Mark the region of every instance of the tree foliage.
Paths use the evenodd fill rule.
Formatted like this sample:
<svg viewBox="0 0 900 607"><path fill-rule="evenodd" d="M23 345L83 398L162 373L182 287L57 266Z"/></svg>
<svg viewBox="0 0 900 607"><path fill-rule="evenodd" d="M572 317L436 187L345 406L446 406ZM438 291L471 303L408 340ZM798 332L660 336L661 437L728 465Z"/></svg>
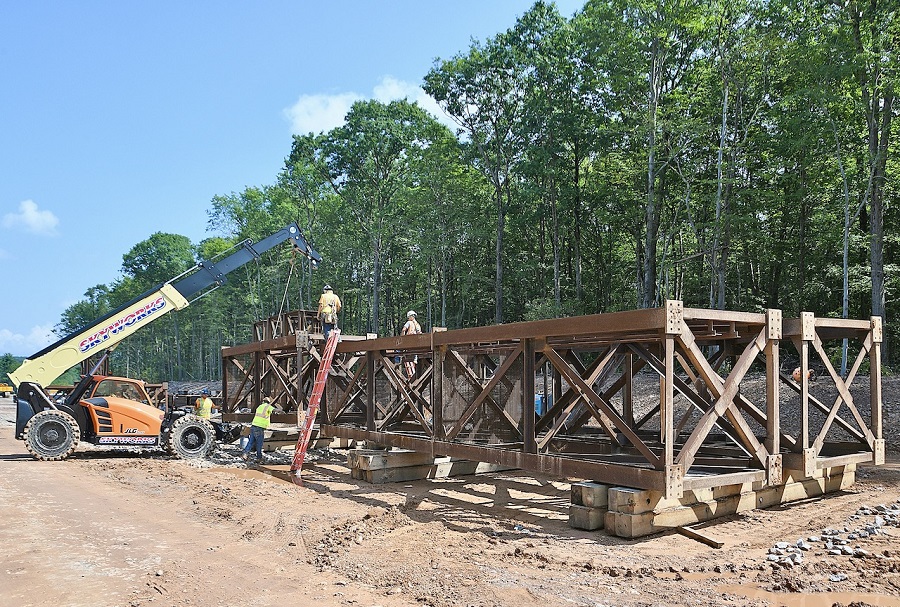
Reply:
<svg viewBox="0 0 900 607"><path fill-rule="evenodd" d="M328 132L295 135L282 171L267 185L213 198L209 215L214 237L195 246L175 235L155 234L125 255L121 280L92 288L62 316L58 330L69 330L120 304L136 292L246 238L258 239L295 220L325 257L315 272L280 249L239 271L218 291L121 348L115 355L151 378L216 377L218 346L247 340L251 323L285 309L313 307L324 282L332 284L345 302L341 325L347 333L396 333L408 309L415 309L426 326L458 327L653 306L677 298L689 306L758 311L778 307L791 317L807 310L821 316L885 317L889 341L896 341L898 257L897 151L900 26L896 6L888 1L755 0L684 2L672 0L589 0L575 16L564 18L552 3L539 1L509 29L436 61L422 84L458 127L454 134L413 102L359 101L350 110L343 125Z"/></svg>

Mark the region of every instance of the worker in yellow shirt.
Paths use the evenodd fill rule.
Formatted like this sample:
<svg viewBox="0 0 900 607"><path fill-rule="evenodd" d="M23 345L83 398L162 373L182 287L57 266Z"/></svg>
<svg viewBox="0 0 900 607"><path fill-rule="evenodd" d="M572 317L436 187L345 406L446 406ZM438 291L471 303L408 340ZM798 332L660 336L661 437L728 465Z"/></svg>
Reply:
<svg viewBox="0 0 900 607"><path fill-rule="evenodd" d="M254 417L252 421L248 443L244 448L241 456L244 461L247 461L251 450L255 449L256 453L256 459L259 463L263 461L263 455L262 451L264 442L265 430L269 427L271 415L276 409L281 411L281 408L272 404L270 397L264 397L262 402L256 409Z"/></svg>
<svg viewBox="0 0 900 607"><path fill-rule="evenodd" d="M323 292L318 303L318 317L322 324L323 332L325 339L327 340L331 330L337 326L338 318L338 313L340 312L342 305L340 298L334 293L330 285L326 284L323 288Z"/></svg>
<svg viewBox="0 0 900 607"><path fill-rule="evenodd" d="M194 408L196 417L197 416L204 419L210 419L215 408L215 404L210 397L210 390L204 387L201 391L201 397L196 400Z"/></svg>

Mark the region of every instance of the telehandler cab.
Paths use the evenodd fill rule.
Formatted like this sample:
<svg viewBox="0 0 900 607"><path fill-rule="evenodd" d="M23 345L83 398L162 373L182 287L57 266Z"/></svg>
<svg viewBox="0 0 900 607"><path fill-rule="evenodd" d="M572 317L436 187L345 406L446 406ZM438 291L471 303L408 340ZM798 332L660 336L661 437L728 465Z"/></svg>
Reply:
<svg viewBox="0 0 900 607"><path fill-rule="evenodd" d="M242 241L238 251L215 262L203 261L194 267L35 354L9 375L17 390L16 438L24 440L28 451L38 460L62 460L69 456L81 440L103 446L130 446L164 448L173 455L185 458L204 457L214 449L216 439L233 440L240 428L225 424L215 424L179 409L163 411L152 405L142 382L133 379L95 375L103 359L121 340L171 311L181 309L225 283L225 274L259 257L262 253L287 240L291 240L295 250L317 265L322 258L306 241L295 223L258 242ZM106 353L90 372L66 395L54 400L43 388L70 368L104 349Z"/></svg>

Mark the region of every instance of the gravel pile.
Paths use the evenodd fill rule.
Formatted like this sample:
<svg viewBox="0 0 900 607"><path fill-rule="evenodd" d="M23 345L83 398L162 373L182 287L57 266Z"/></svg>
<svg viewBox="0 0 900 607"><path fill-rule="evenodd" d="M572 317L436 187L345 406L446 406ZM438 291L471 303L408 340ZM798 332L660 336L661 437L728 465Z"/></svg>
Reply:
<svg viewBox="0 0 900 607"><path fill-rule="evenodd" d="M805 554L811 552L818 556L869 558L883 558L863 547L869 539L884 533L887 527L900 527L900 499L890 505L866 506L860 508L850 519L849 523L841 529L826 528L820 534L799 539L795 542L780 541L775 543L768 551L766 561L773 567L792 568L803 563ZM829 580L834 582L847 580L846 574L833 574Z"/></svg>

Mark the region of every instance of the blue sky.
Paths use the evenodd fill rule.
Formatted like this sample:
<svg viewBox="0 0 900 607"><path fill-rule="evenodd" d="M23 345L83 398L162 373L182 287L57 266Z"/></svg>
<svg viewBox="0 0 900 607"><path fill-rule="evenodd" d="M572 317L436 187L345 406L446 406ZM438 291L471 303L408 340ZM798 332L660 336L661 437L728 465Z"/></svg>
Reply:
<svg viewBox="0 0 900 607"><path fill-rule="evenodd" d="M482 40L508 28L534 3L530 0L381 1L162 1L153 3L10 0L0 10L0 195L0 353L28 356L56 339L51 332L64 309L81 298L89 286L110 283L120 275L122 257L133 245L159 231L183 234L196 243L207 236L207 213L212 197L272 183L290 149L292 134L323 131L337 126L354 99L409 97L438 112L418 87L435 60L466 51L472 39ZM570 17L584 2L556 0L561 13Z"/></svg>

